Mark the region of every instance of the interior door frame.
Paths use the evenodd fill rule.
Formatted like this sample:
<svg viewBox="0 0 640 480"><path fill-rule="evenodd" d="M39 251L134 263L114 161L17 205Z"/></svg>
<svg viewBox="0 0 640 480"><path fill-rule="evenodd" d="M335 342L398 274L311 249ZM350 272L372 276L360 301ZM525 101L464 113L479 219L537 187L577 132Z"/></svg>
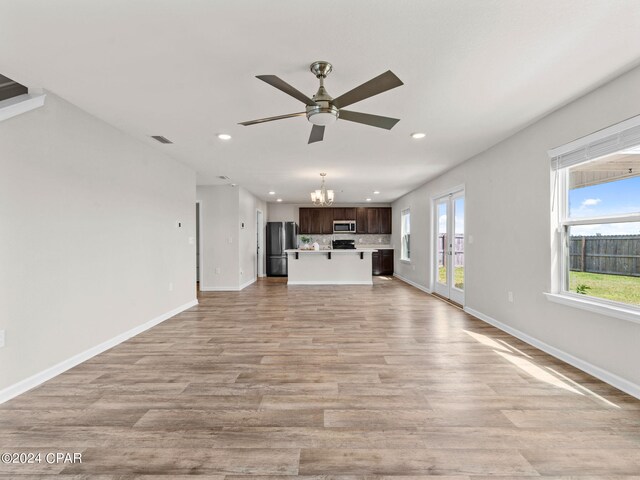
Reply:
<svg viewBox="0 0 640 480"><path fill-rule="evenodd" d="M432 291L436 294L444 297L463 306L465 301L465 289L460 290L454 286L455 272L454 268L452 268L454 255L444 255L448 263L448 282L445 290L439 289L438 276L438 243L437 239L439 223L437 208L442 199L447 199L447 234L455 233L455 199L462 197L465 201L465 206L463 220L466 229L466 198L465 185L461 184L451 188L431 197L431 211L433 215L432 233L431 237L432 251L431 257L432 261L431 276ZM466 272L466 234L465 236L465 274Z"/></svg>
<svg viewBox="0 0 640 480"><path fill-rule="evenodd" d="M202 288L203 282L203 267L204 263L203 256L203 245L202 241L203 235L203 224L202 220L203 216L203 205L201 201L197 200L196 203L198 216L197 220L198 224L198 229L196 243L197 241L196 250L196 258L199 252L199 262L197 257L198 268L199 272L196 272L196 285L198 285L198 281L200 288Z"/></svg>
<svg viewBox="0 0 640 480"><path fill-rule="evenodd" d="M256 209L256 243L258 251L256 252L257 256L256 263L256 277L266 277L265 264L265 228L266 223L264 217L264 212L260 209ZM257 225L260 218L262 220L261 225Z"/></svg>

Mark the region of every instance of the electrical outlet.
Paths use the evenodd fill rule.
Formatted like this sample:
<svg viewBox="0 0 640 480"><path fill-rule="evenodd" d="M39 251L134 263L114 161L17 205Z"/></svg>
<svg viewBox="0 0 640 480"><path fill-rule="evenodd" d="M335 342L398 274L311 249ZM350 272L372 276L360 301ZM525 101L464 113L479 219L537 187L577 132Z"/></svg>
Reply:
<svg viewBox="0 0 640 480"><path fill-rule="evenodd" d="M169 291L173 291L173 284L174 283L170 282L168 287Z"/></svg>
<svg viewBox="0 0 640 480"><path fill-rule="evenodd" d="M508 294L508 301L512 303L514 302L514 299L513 292L509 291Z"/></svg>
<svg viewBox="0 0 640 480"><path fill-rule="evenodd" d="M0 330L0 348L5 346L5 330Z"/></svg>
<svg viewBox="0 0 640 480"><path fill-rule="evenodd" d="M195 238L193 237L189 237L188 242L190 245L194 245L195 243Z"/></svg>

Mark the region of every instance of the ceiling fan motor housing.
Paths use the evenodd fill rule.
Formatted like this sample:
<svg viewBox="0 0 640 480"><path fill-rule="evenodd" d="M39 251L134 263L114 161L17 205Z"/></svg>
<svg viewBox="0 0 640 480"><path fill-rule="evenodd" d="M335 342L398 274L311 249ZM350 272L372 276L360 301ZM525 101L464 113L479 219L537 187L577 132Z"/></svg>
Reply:
<svg viewBox="0 0 640 480"><path fill-rule="evenodd" d="M308 121L316 125L326 126L335 122L339 115L339 109L332 104L333 99L326 91L323 80L332 71L332 65L328 62L322 61L318 61L310 64L310 70L320 81L319 89L313 97L314 102L318 105L311 105L306 107L306 114Z"/></svg>

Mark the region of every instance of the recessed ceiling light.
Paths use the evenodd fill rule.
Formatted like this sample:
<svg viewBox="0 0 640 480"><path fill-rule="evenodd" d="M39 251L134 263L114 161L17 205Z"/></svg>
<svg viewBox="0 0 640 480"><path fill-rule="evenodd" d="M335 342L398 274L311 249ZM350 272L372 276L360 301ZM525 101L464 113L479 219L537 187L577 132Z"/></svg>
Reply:
<svg viewBox="0 0 640 480"><path fill-rule="evenodd" d="M222 133L217 135L220 140L230 140L232 138L231 135Z"/></svg>
<svg viewBox="0 0 640 480"><path fill-rule="evenodd" d="M376 195L381 193L380 192L376 190L377 191L372 192Z"/></svg>
<svg viewBox="0 0 640 480"><path fill-rule="evenodd" d="M373 199L370 198L366 198L366 201L369 202Z"/></svg>
<svg viewBox="0 0 640 480"><path fill-rule="evenodd" d="M280 197L279 199L278 197L277 202L282 202L283 201Z"/></svg>
<svg viewBox="0 0 640 480"><path fill-rule="evenodd" d="M425 133L417 132L416 133L412 133L411 136L414 139L421 139L425 137L426 135Z"/></svg>
<svg viewBox="0 0 640 480"><path fill-rule="evenodd" d="M272 191L267 192L270 194L268 195L275 195L276 192Z"/></svg>

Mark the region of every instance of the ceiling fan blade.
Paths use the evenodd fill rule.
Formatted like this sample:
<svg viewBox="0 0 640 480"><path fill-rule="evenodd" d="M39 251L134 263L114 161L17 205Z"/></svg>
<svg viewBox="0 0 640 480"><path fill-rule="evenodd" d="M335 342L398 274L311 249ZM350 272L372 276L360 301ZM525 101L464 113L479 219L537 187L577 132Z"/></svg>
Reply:
<svg viewBox="0 0 640 480"><path fill-rule="evenodd" d="M309 144L324 140L323 139L325 127L325 126L316 125L314 124L312 128L308 143Z"/></svg>
<svg viewBox="0 0 640 480"><path fill-rule="evenodd" d="M260 75L255 77L263 81L297 99L304 103L308 106L315 106L318 104L316 102L281 79L274 75Z"/></svg>
<svg viewBox="0 0 640 480"><path fill-rule="evenodd" d="M368 125L389 130L393 128L400 119L398 119L370 114L345 110L339 110L339 120L345 120Z"/></svg>
<svg viewBox="0 0 640 480"><path fill-rule="evenodd" d="M283 119L300 116L304 116L307 114L304 112L298 112L300 113L295 113L276 116L253 120L239 123L240 125L247 126L267 122Z"/></svg>
<svg viewBox="0 0 640 480"><path fill-rule="evenodd" d="M394 74L390 70L368 81L333 100L333 104L339 108L345 107L352 104L394 88L403 85L403 82Z"/></svg>

